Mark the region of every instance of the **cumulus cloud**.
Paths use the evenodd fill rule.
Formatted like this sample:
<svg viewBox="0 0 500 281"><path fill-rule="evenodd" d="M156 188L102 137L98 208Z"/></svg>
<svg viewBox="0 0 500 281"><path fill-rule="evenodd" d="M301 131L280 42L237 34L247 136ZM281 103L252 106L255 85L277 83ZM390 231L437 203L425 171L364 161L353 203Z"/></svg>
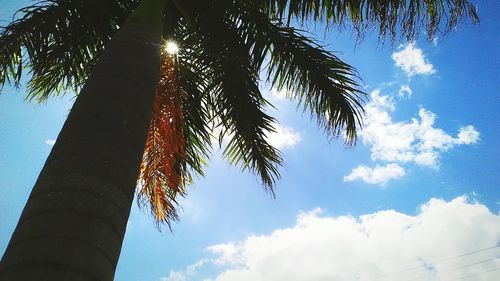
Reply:
<svg viewBox="0 0 500 281"><path fill-rule="evenodd" d="M403 46L399 46L401 50L393 53L391 57L395 62L396 66L400 68L410 77L417 74L422 75L428 75L432 74L436 71L433 66L430 62L426 61L425 57L421 49L417 48L414 43L408 43L403 49Z"/></svg>
<svg viewBox="0 0 500 281"><path fill-rule="evenodd" d="M219 271L213 280L264 281L287 280L294 281L317 280L355 280L362 281L379 280L384 281L429 280L452 281L473 276L475 281L490 281L497 280L498 272L500 265L500 215L491 213L484 205L469 200L464 196L448 201L433 199L419 207L417 215L410 215L391 210L382 211L357 217L345 216L326 216L321 209L299 214L294 226L278 229L267 235L250 236L241 241L216 245L207 249L215 255L210 264ZM191 279L164 279L170 281ZM170 274L183 274L184 270ZM202 280L198 274L197 280Z"/></svg>
<svg viewBox="0 0 500 281"><path fill-rule="evenodd" d="M370 94L371 100L366 106L365 126L360 133L363 143L370 147L372 160L398 164L413 163L423 167L437 168L439 160L441 154L458 145L473 144L479 142L479 132L471 125L460 128L456 138L435 126L436 115L423 107L419 108L418 117L405 121L393 121L391 115L395 108L395 104L389 96L381 94L379 90L375 90ZM389 180L401 177L404 173L400 170L396 173L388 173L389 170L395 171L395 166L390 166L394 169L387 169L390 164L383 170L379 168L369 168L362 166L354 169L350 175L346 177L348 180L361 179L369 183L384 184ZM382 178L381 174L388 175ZM376 171L378 176L374 177Z"/></svg>
<svg viewBox="0 0 500 281"><path fill-rule="evenodd" d="M383 166L376 165L376 167L372 168L365 166L360 166L353 169L349 175L344 177L344 181L348 182L360 179L368 183L373 184L385 185L389 180L393 179L397 179L402 177L406 174L404 168L397 164L391 163Z"/></svg>
<svg viewBox="0 0 500 281"><path fill-rule="evenodd" d="M476 143L479 139L479 132L475 130L474 126L469 125L460 129L457 142L459 144L471 144Z"/></svg>
<svg viewBox="0 0 500 281"><path fill-rule="evenodd" d="M395 110L395 105L389 96L381 94L379 90L376 90L371 93L371 100L366 106L366 111L365 126L360 134L364 143L370 145L371 149L371 159L376 160L405 163L412 161L420 165L434 167L436 167L439 154L457 145L478 143L479 137L479 132L471 125L460 128L457 137L453 137L440 128L433 127L437 117L434 113L421 107L418 113L419 119L413 118L408 121L404 121L396 122L392 120L390 113Z"/></svg>
<svg viewBox="0 0 500 281"><path fill-rule="evenodd" d="M56 140L54 139L47 139L46 141L45 139L45 144L50 145L48 146L53 146L55 144Z"/></svg>
<svg viewBox="0 0 500 281"><path fill-rule="evenodd" d="M294 146L301 141L300 133L296 132L293 128L280 126L279 124L274 124L275 132L267 134L267 139L271 145L279 149L288 148Z"/></svg>

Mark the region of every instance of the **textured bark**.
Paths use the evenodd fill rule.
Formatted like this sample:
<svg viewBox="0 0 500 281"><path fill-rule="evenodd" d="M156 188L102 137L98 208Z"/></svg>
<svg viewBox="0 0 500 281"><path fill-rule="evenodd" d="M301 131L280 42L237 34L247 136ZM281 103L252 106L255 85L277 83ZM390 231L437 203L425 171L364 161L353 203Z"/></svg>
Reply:
<svg viewBox="0 0 500 281"><path fill-rule="evenodd" d="M117 264L134 194L137 176L152 108L153 95L159 77L159 36L149 29L138 25L129 24L124 26L114 37L77 99L49 156L35 185L0 264L0 281L69 280L73 281L88 280L112 281Z"/></svg>

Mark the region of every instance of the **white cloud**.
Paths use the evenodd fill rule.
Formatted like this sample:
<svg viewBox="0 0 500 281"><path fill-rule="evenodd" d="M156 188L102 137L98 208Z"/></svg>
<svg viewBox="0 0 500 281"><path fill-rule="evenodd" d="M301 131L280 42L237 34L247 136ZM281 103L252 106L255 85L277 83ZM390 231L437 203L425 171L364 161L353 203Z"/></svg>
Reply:
<svg viewBox="0 0 500 281"><path fill-rule="evenodd" d="M279 92L276 88L272 88L271 91L271 95L275 98L279 100L287 98L288 93L287 93L286 89L279 90Z"/></svg>
<svg viewBox="0 0 500 281"><path fill-rule="evenodd" d="M45 140L45 143L50 146L53 146L55 144L56 140L54 139L49 139Z"/></svg>
<svg viewBox="0 0 500 281"><path fill-rule="evenodd" d="M211 261L207 259L203 259L194 264L190 265L183 271L170 271L169 275L170 276L161 278L160 281L187 281L192 280L197 277L198 273L197 271L206 264L210 262Z"/></svg>
<svg viewBox="0 0 500 281"><path fill-rule="evenodd" d="M402 98L407 97L411 97L413 92L412 93L412 89L408 86L410 85L401 85L399 91L398 90L398 95Z"/></svg>
<svg viewBox="0 0 500 281"><path fill-rule="evenodd" d="M365 126L360 133L363 143L370 146L372 160L398 164L411 163L432 168L438 168L440 154L458 145L473 144L479 142L479 132L471 125L460 128L456 137L451 136L443 130L434 126L436 115L422 107L418 111L418 117L410 120L397 122L392 120L391 112L395 111L395 105L389 96L380 94L380 90L375 90L370 94L371 100L366 106ZM379 168L357 167L346 178L351 180L362 179L369 183L385 184L389 179L394 179L402 176L401 170L397 173L388 173L389 170L396 171L392 169L383 169Z"/></svg>
<svg viewBox="0 0 500 281"><path fill-rule="evenodd" d="M289 127L283 127L278 124L275 124L274 127L276 131L271 133L267 133L267 139L270 144L279 149L288 148L294 146L301 141L300 133L296 132L293 128Z"/></svg>
<svg viewBox="0 0 500 281"><path fill-rule="evenodd" d="M447 281L458 280L477 273L472 280L479 281L492 281L498 279L498 272L486 272L500 266L500 259L496 258L500 255L500 216L492 213L482 204L470 202L464 195L448 202L438 199L432 199L419 208L419 214L409 215L392 210L387 210L365 215L359 217L341 216L336 217L323 215L320 209L300 214L294 226L275 230L271 234L258 236L252 235L242 241L216 245L208 248L216 257L209 264L219 271L214 280L221 281L233 280L244 281L268 281L287 280L294 281L317 280L355 280L362 281L375 280L394 281L419 279ZM193 279L169 279L174 280L195 280Z"/></svg>
<svg viewBox="0 0 500 281"><path fill-rule="evenodd" d="M391 56L397 66L406 72L406 74L410 77L417 74L425 75L434 74L435 70L432 64L424 59L425 57L421 49L417 48L414 43L409 43L403 48L399 51L395 52Z"/></svg>
<svg viewBox="0 0 500 281"><path fill-rule="evenodd" d="M432 44L435 46L439 45L438 44L439 38L436 36L435 36L432 41Z"/></svg>
<svg viewBox="0 0 500 281"><path fill-rule="evenodd" d="M272 132L266 131L266 139L270 144L279 149L291 148L297 144L301 141L301 137L300 133L296 131L291 127L286 126L282 126L277 123L271 124L276 132ZM212 143L214 146L218 146L218 144L222 130L222 127L217 127L212 130L211 137ZM226 146L233 137L233 133L227 133L222 140L222 146Z"/></svg>
<svg viewBox="0 0 500 281"><path fill-rule="evenodd" d="M397 164L390 163L385 166L376 166L375 168L371 168L366 166L360 166L353 169L349 175L344 177L344 181L348 182L360 179L370 184L374 184L385 185L389 180L393 179L397 179L402 177L406 174L404 168Z"/></svg>
<svg viewBox="0 0 500 281"><path fill-rule="evenodd" d="M458 140L457 143L460 144L471 144L476 143L479 139L479 132L475 130L474 126L469 125L460 129L458 136Z"/></svg>
<svg viewBox="0 0 500 281"><path fill-rule="evenodd" d="M366 111L365 126L361 132L361 136L364 143L371 146L371 159L376 160L405 163L412 161L424 166L436 167L439 154L457 145L466 144L473 144L479 142L479 133L474 127L470 125L460 128L457 137L453 137L440 128L435 128L434 125L436 119L436 115L422 107L419 110L418 115L420 119L414 118L408 121L394 122L389 114L395 110L395 106L389 96L380 94L380 90L376 90L371 93L371 100L366 106ZM425 161L418 159L426 159Z"/></svg>

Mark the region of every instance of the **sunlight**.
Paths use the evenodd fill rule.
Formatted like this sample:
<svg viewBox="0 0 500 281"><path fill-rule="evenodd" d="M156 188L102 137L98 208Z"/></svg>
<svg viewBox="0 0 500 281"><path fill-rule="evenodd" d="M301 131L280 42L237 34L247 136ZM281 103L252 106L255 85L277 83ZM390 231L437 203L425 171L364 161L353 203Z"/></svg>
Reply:
<svg viewBox="0 0 500 281"><path fill-rule="evenodd" d="M178 53L179 52L179 48L177 44L173 41L167 41L165 45L164 50L169 54L174 55Z"/></svg>

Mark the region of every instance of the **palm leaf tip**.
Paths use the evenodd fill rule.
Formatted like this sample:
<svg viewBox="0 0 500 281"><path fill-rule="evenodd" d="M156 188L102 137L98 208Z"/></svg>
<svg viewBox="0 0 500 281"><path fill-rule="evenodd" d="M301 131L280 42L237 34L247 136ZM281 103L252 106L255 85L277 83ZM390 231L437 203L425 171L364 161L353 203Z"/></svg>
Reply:
<svg viewBox="0 0 500 281"><path fill-rule="evenodd" d="M386 0L323 0L307 1L293 0L287 1L275 0L273 1L264 1L258 6L270 17L287 18L289 23L292 18L303 23L309 20L324 22L328 25L340 28L347 26L352 26L358 38L362 39L366 33L378 30L379 39L383 40L388 37L393 42L398 35L409 41L415 40L421 30L425 30L428 40L432 40L437 33L445 34L452 30L460 23L466 20L471 20L473 24L480 23L476 7L468 0L436 0L416 1Z"/></svg>

